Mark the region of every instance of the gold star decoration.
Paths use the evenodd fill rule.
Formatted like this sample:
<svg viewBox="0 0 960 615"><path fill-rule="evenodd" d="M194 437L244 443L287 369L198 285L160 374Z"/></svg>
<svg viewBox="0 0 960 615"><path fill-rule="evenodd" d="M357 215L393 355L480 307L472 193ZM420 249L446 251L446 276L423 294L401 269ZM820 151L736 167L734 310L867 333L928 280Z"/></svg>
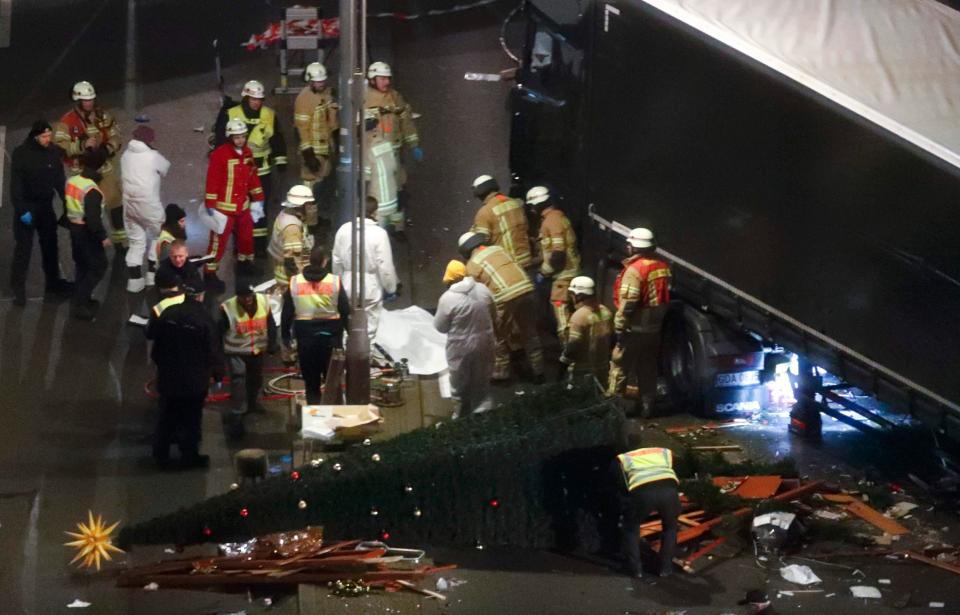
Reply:
<svg viewBox="0 0 960 615"><path fill-rule="evenodd" d="M89 568L94 565L99 572L101 565L101 558L108 561L112 559L110 553L123 553L123 551L112 544L112 533L119 523L119 521L106 528L100 514L95 521L92 512L88 510L88 523L78 522L77 526L79 533L65 531L68 536L78 539L63 544L78 549L76 556L71 560L71 564L78 562L78 566Z"/></svg>

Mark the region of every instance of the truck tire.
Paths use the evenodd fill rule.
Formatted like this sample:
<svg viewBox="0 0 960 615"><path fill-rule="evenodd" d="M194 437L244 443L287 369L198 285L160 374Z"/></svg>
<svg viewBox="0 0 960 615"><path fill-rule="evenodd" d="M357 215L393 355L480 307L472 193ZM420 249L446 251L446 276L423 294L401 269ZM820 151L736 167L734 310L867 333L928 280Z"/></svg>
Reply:
<svg viewBox="0 0 960 615"><path fill-rule="evenodd" d="M709 414L705 402L710 385L706 353L707 343L704 334L710 331L704 331L699 318L689 315L690 309L679 305L677 309L671 311L665 324L661 358L661 371L666 377L671 405L678 411L686 411L698 416Z"/></svg>

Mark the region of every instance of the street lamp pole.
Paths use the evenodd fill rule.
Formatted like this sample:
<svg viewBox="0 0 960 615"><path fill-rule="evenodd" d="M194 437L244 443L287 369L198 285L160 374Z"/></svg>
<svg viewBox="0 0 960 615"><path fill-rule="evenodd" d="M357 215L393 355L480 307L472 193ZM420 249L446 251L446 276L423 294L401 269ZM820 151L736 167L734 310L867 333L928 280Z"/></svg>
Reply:
<svg viewBox="0 0 960 615"><path fill-rule="evenodd" d="M338 167L339 217L341 223L347 220L351 221L351 309L346 351L347 385L347 402L353 404L369 403L370 344L364 301L365 242L364 231L364 186L362 168L362 135L364 80L364 63L366 55L366 0L340 0L340 44L341 64L339 81L340 99L340 158Z"/></svg>

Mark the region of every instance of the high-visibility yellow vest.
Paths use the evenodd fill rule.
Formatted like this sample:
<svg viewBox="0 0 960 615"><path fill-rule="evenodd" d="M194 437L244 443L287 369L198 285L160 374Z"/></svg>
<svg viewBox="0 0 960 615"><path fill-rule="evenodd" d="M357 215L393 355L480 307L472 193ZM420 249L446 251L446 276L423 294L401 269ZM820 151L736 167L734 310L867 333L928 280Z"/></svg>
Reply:
<svg viewBox="0 0 960 615"><path fill-rule="evenodd" d="M306 279L305 275L301 273L291 277L289 289L294 306L296 320L336 320L340 318L338 307L338 299L340 291L340 276L329 274L319 282L312 282Z"/></svg>
<svg viewBox="0 0 960 615"><path fill-rule="evenodd" d="M272 169L269 157L272 152L270 142L275 130L275 114L273 110L265 106L261 106L259 118L248 118L244 112L242 105L238 105L228 110L228 120L238 119L244 121L248 127L248 133L247 144L256 160L260 164L258 175L268 174Z"/></svg>
<svg viewBox="0 0 960 615"><path fill-rule="evenodd" d="M92 189L103 194L95 181L80 175L70 177L66 184L65 191L65 209L66 215L69 221L75 224L86 224L85 219L84 201L86 196Z"/></svg>
<svg viewBox="0 0 960 615"><path fill-rule="evenodd" d="M256 293L256 310L252 316L240 305L237 296L222 303L221 306L228 319L229 328L224 335L224 351L228 354L257 355L265 351L268 344L268 319L270 315L269 303L265 294Z"/></svg>
<svg viewBox="0 0 960 615"><path fill-rule="evenodd" d="M666 448L653 447L637 449L617 456L629 492L643 485L662 480L669 479L680 483L673 468L672 450Z"/></svg>
<svg viewBox="0 0 960 615"><path fill-rule="evenodd" d="M152 310L155 316L158 317L162 314L165 309L174 305L181 304L185 301L185 294L180 294L169 297L163 299L153 306Z"/></svg>

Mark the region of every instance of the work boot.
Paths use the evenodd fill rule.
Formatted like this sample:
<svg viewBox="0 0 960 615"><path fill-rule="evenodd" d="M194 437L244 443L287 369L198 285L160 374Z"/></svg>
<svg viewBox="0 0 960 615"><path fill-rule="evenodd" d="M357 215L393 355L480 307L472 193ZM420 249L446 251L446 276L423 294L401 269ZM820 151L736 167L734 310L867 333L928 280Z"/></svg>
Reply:
<svg viewBox="0 0 960 615"><path fill-rule="evenodd" d="M145 287L153 287L155 284L155 271L151 269L145 275Z"/></svg>
<svg viewBox="0 0 960 615"><path fill-rule="evenodd" d="M26 300L25 287L16 287L12 289L14 294L13 304L17 306L25 306Z"/></svg>
<svg viewBox="0 0 960 615"><path fill-rule="evenodd" d="M126 287L127 292L138 293L143 291L146 285L145 281L142 276L142 270L140 266L128 266L128 279Z"/></svg>
<svg viewBox="0 0 960 615"><path fill-rule="evenodd" d="M76 319L90 322L94 321L96 316L96 309L91 307L89 304L75 304L71 307L70 316Z"/></svg>

